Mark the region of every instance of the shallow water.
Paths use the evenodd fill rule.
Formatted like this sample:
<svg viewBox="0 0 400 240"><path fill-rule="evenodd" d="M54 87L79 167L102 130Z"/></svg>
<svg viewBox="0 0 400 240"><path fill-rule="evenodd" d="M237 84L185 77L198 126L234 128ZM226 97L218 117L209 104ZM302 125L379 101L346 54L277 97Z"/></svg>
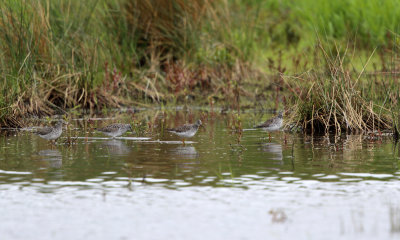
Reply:
<svg viewBox="0 0 400 240"><path fill-rule="evenodd" d="M270 142L267 134L261 130L252 129L253 125L266 119L272 115L248 112L241 115L244 131L241 136L232 131L235 114L223 115L202 110L161 112L146 110L135 114L111 112L100 116L78 116L71 120L69 128L55 146L25 130L0 137L0 239L58 239L308 239L396 239L400 237L400 192L399 149L389 138L373 140L361 136L325 137L315 137L279 132L273 134ZM129 122L133 120L142 123L143 129L137 129L138 134L128 133L117 139L110 139L94 131L93 128L111 122ZM198 134L183 146L179 139L162 129L187 122L192 122L201 117L204 123ZM63 144L68 136L75 139L73 145Z"/></svg>

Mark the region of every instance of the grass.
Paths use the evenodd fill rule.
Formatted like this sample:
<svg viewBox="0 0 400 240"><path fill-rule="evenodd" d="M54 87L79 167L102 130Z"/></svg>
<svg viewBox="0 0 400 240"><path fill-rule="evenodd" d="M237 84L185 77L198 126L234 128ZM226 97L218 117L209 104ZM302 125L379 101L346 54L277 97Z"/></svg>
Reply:
<svg viewBox="0 0 400 240"><path fill-rule="evenodd" d="M282 108L284 104L296 103L293 109L295 119L306 127L311 126L323 129L341 129L345 126L353 131L368 131L387 126L391 118L398 115L395 106L397 79L393 78L388 81L379 75L370 81L364 80L369 73L395 70L396 62L391 60L396 56L398 42L396 36L400 14L395 0L384 1L374 0L366 2L359 0L331 2L313 0L257 1L160 0L89 0L84 2L76 0L51 1L47 0L0 0L0 125L18 126L23 118L30 115L49 115L71 109L84 108L94 110L132 105L147 106L151 104L185 104L193 102L200 104L222 105L235 109L264 105L270 108ZM293 91L287 91L283 84L289 75L292 79L286 83ZM344 52L346 48L354 50L350 60ZM317 45L324 45L323 51L318 50ZM376 51L371 60L369 54ZM357 73L363 72L361 80ZM304 100L311 97L311 103Z"/></svg>
<svg viewBox="0 0 400 240"><path fill-rule="evenodd" d="M327 57L326 62L329 66L329 72L324 73L312 72L308 72L292 78L294 85L288 87L294 91L293 101L294 103L291 109L292 121L297 122L297 125L301 125L305 131L312 132L328 133L334 131L337 135L342 132L353 133L368 133L391 128L391 120L388 109L383 104L379 106L380 101L373 101L365 96L372 93L364 86L370 84L360 80L362 73L351 72L343 67L344 56L339 55L334 60Z"/></svg>

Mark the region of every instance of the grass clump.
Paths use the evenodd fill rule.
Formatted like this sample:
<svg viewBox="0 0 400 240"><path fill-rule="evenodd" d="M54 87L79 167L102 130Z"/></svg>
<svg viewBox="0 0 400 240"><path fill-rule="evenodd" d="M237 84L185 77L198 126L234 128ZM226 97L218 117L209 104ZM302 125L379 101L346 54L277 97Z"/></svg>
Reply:
<svg viewBox="0 0 400 240"><path fill-rule="evenodd" d="M17 1L3 0L0 9L1 13L0 26L0 66L2 83L1 87L2 95L1 103L6 115L22 116L27 113L36 114L52 114L54 107L65 108L79 105L86 106L90 104L93 89L101 80L98 75L99 63L95 60L98 56L96 43L95 39L90 39L85 32L90 31L91 26L90 22L91 14L95 6L95 1L89 1L82 3L75 1ZM95 43L89 45L91 40Z"/></svg>
<svg viewBox="0 0 400 240"><path fill-rule="evenodd" d="M30 0L19 1L1 0L0 9L1 13L0 22L0 91L0 120L3 125L12 118L17 118L31 114L38 115L55 113L58 109L73 108L80 108L100 109L104 107L118 107L124 104L130 104L135 97L134 93L146 91L139 87L150 84L143 80L163 68L167 62L180 58L192 42L187 35L197 22L206 4L201 1L188 3L182 0L171 1L101 0L78 1L74 0L51 1L45 0L34 1ZM154 92L164 87L163 82L154 84ZM154 78L150 80L158 80L161 78Z"/></svg>
<svg viewBox="0 0 400 240"><path fill-rule="evenodd" d="M333 58L320 44L319 46L324 56L326 71L322 72L311 71L292 78L296 81L287 80L289 88L294 92L291 120L295 122L307 132L326 133L333 132L339 135L341 132L352 133L369 133L392 128L390 112L385 106L385 102L377 101L376 97L371 96L376 94L370 91L371 84L378 84L378 82L369 82L361 78L364 72L355 72L346 67L344 63L348 49L347 48L341 56L339 50Z"/></svg>

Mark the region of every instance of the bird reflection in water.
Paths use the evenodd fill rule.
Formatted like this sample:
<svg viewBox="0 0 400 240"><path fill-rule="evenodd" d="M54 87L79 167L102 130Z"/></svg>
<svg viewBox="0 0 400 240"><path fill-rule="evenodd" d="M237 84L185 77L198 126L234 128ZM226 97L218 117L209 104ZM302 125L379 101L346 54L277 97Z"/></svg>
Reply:
<svg viewBox="0 0 400 240"><path fill-rule="evenodd" d="M47 162L49 167L52 168L61 168L62 166L62 157L61 152L56 149L45 149L47 150L42 150L38 152L38 155L42 157L42 160Z"/></svg>
<svg viewBox="0 0 400 240"><path fill-rule="evenodd" d="M188 170L193 171L198 168L199 161L194 159L199 159L199 154L194 146L181 146L171 149L170 148L169 154L176 162L178 168L184 169Z"/></svg>
<svg viewBox="0 0 400 240"><path fill-rule="evenodd" d="M199 157L199 155L194 146L180 146L170 150L170 154L174 156L175 158L180 159L195 159Z"/></svg>
<svg viewBox="0 0 400 240"><path fill-rule="evenodd" d="M114 139L112 140L103 142L102 145L105 149L107 149L110 154L117 155L125 155L129 154L131 150L124 142L119 140Z"/></svg>
<svg viewBox="0 0 400 240"><path fill-rule="evenodd" d="M274 143L263 143L261 146L261 150L264 152L270 153L269 158L269 159L277 161L279 161L280 166L281 165L283 164L283 160L282 145Z"/></svg>

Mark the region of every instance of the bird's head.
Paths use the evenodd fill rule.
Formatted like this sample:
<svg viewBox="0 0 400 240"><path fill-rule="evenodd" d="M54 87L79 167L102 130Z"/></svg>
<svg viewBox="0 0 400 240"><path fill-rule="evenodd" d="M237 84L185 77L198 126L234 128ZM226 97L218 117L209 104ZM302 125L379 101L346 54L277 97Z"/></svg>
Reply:
<svg viewBox="0 0 400 240"><path fill-rule="evenodd" d="M195 124L199 126L203 125L202 124L202 122L199 118L199 120L197 120Z"/></svg>

